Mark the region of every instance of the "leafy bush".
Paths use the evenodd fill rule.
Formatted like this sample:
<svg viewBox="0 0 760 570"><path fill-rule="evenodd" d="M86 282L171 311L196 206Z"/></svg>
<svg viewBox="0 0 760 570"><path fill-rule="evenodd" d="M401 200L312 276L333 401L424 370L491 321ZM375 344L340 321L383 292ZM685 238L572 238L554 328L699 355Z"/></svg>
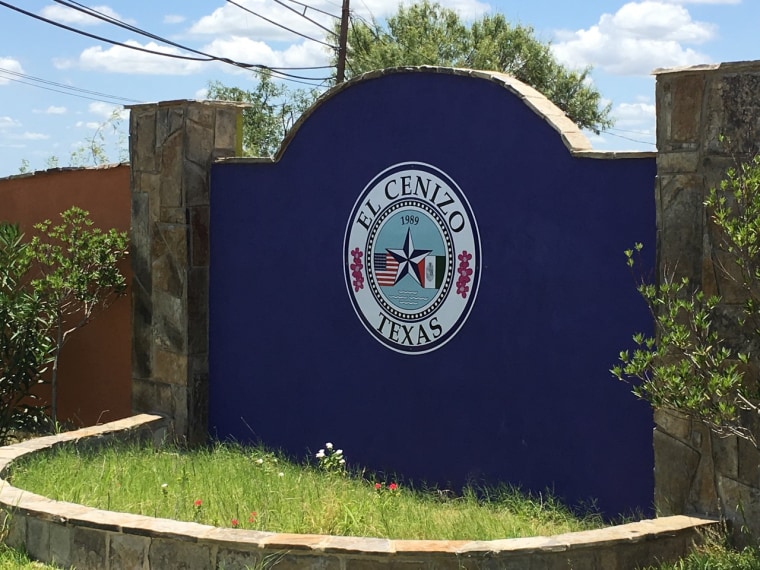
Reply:
<svg viewBox="0 0 760 570"><path fill-rule="evenodd" d="M105 232L93 227L87 211L74 207L60 214L63 222L55 226L49 220L35 226L39 234L27 243L17 224L0 221L0 443L4 443L13 431L41 431L56 422L57 368L62 348L72 333L89 322L98 308L104 308L114 296L122 294L126 286L125 278L116 265L127 253L127 238L125 233L112 230ZM42 375L52 363L52 411L50 420L46 414L46 406L33 389L44 382Z"/></svg>
<svg viewBox="0 0 760 570"><path fill-rule="evenodd" d="M621 351L619 358L621 364L612 368L612 373L620 380L636 379L632 392L638 397L649 402L653 408L676 410L703 422L720 435L737 435L755 441L752 432L744 425L741 409L755 409L743 387L743 370L739 365L747 363L748 355L734 351L728 347L714 325L721 299L717 296L706 296L704 292L694 289L686 277L679 280L665 278L659 285L641 283L637 288L653 313L657 337L650 337L638 332L632 337L638 348L632 351ZM629 266L634 267L634 253L641 251L641 244L636 244L635 249L626 251Z"/></svg>
<svg viewBox="0 0 760 570"><path fill-rule="evenodd" d="M33 238L29 246L30 255L40 275L31 281L32 289L43 300L42 311L46 320L51 323L50 331L54 341L53 352L51 415L53 422L57 421L57 373L61 351L71 334L88 323L99 308L106 308L113 298L123 294L126 288L126 281L117 264L127 253L127 234L113 229L106 232L94 227L88 212L74 206L61 214L61 223L55 226L50 220L34 225L39 234Z"/></svg>
<svg viewBox="0 0 760 570"><path fill-rule="evenodd" d="M633 336L637 349L622 351L612 373L619 379L633 382L633 394L650 403L654 408L675 410L702 422L719 435L737 435L758 446L753 420L759 410L756 380L749 377L752 367L748 350L760 340L760 156L728 170L719 188L711 190L705 203L712 221L719 232L722 256L718 265L724 273L725 282L735 281L742 304L733 312L719 296L706 294L687 279L666 274L660 276L660 284L641 282L637 288L654 314L655 337L639 334ZM636 244L634 248L625 252L629 267L634 268L642 244Z"/></svg>
<svg viewBox="0 0 760 570"><path fill-rule="evenodd" d="M1 222L0 227L0 442L4 442L12 431L27 431L36 432L48 425L44 411L44 404L31 390L42 382L41 374L52 360L53 342L49 335L50 323L42 309L43 303L39 296L24 284L30 265L29 250L17 225Z"/></svg>

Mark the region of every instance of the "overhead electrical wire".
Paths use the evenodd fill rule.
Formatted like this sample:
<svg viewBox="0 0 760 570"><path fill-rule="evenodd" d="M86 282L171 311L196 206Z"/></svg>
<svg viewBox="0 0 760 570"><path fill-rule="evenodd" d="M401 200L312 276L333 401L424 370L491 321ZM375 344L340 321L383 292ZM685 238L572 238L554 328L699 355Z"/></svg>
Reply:
<svg viewBox="0 0 760 570"><path fill-rule="evenodd" d="M0 74L6 74L5 79L15 81L29 85L80 97L101 101L108 99L115 101L121 101L129 103L140 103L141 101L133 99L80 88L32 76L4 68L0 68ZM27 82L30 81L36 82L66 90L62 91ZM101 97L99 100L93 97L85 97L79 93ZM71 94L69 91L77 92ZM15 77L6 77L10 75ZM25 79L29 81L22 81Z"/></svg>
<svg viewBox="0 0 760 570"><path fill-rule="evenodd" d="M26 85L62 94L76 97L89 100L108 103L115 103L112 101L107 101L102 98L92 97L70 92L41 85L10 77L5 77L8 81L12 81L20 83Z"/></svg>
<svg viewBox="0 0 760 570"><path fill-rule="evenodd" d="M71 9L78 11L139 34L186 51L211 58L215 60L241 67L248 67L252 64L245 64L226 58L221 58L186 46L172 41L117 19L73 0L52 0L55 2ZM331 68L331 66L308 66L304 67L278 67L269 69L286 70L305 70L324 69Z"/></svg>
<svg viewBox="0 0 760 570"><path fill-rule="evenodd" d="M328 28L310 17L306 16L305 11L302 13L292 7L287 5L281 0L274 0L274 2L295 13L301 17L314 24L320 28L333 36L337 37L338 35L335 31Z"/></svg>
<svg viewBox="0 0 760 570"><path fill-rule="evenodd" d="M639 140L629 137L613 133L610 129L605 129L600 131L609 135L615 137L633 142L641 144L651 145L656 147L656 143L651 142L649 141L645 141ZM644 134L646 133L641 133Z"/></svg>
<svg viewBox="0 0 760 570"><path fill-rule="evenodd" d="M233 0L225 0L229 3L257 17L278 27L301 37L318 43L335 50L337 46L332 45L323 41L316 39L301 33L266 17L244 6Z"/></svg>
<svg viewBox="0 0 760 570"><path fill-rule="evenodd" d="M304 14L307 9L311 9L311 10L331 17L337 20L339 20L342 18L324 10L320 9L304 3L297 0L287 0L288 2L304 7Z"/></svg>
<svg viewBox="0 0 760 570"><path fill-rule="evenodd" d="M196 57L185 55L162 52L120 42L77 29L35 14L1 0L0 5L33 18L77 34L110 44L150 54L188 61L194 61L207 62L216 61L247 69L260 69L286 78L299 79L311 81L324 81L331 78L317 78L292 74L282 71L278 68L260 64L251 64L239 62L226 58L218 57L185 47L166 40L166 42L191 52L203 55L203 57Z"/></svg>

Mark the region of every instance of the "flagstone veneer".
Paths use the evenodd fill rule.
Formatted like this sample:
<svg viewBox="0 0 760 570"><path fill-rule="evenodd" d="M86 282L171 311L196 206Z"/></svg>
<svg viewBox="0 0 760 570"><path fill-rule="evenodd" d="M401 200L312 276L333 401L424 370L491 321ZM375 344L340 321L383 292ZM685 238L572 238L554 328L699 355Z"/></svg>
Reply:
<svg viewBox="0 0 760 570"><path fill-rule="evenodd" d="M205 441L207 436L208 362L208 255L209 193L208 174L213 160L240 155L241 144L242 104L216 102L199 102L182 100L130 106L130 143L132 206L131 251L134 274L133 295L132 407L135 412L161 413L172 419L174 434L192 442Z"/></svg>
<svg viewBox="0 0 760 570"><path fill-rule="evenodd" d="M719 234L704 205L710 189L718 187L728 168L757 153L760 122L760 61L699 66L688 68L656 71L657 143L658 147L656 197L658 238L658 274L677 279L685 277L708 294L722 296L720 311L728 317L714 323L720 335L740 349L754 356L750 369L756 379L760 345L741 343L730 325L742 312L744 292L738 282L726 274ZM760 530L760 486L758 479L760 456L754 446L736 437L721 438L714 435L700 423L664 410L655 414L656 428L654 434L655 466L655 501L658 512L664 514L697 513L726 516L738 529L746 525L755 536Z"/></svg>

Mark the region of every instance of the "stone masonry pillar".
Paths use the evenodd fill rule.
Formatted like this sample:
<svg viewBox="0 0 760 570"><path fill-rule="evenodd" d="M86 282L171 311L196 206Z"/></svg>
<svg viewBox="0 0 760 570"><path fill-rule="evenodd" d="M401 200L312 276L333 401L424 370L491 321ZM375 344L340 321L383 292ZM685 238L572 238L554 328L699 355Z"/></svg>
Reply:
<svg viewBox="0 0 760 570"><path fill-rule="evenodd" d="M131 106L130 128L131 192L132 199L131 258L134 275L132 287L133 344L132 359L132 407L134 413L150 412L163 414L171 420L174 436L194 444L207 440L208 367L209 195L209 168L215 159L239 155L242 144L242 104L180 100Z"/></svg>
<svg viewBox="0 0 760 570"><path fill-rule="evenodd" d="M657 143L657 187L658 270L659 278L679 279L684 277L707 294L720 296L719 318L713 324L723 340L752 355L749 370L755 378L760 363L758 346L748 346L731 324L743 315L744 292L733 274L726 273L733 267L720 245L721 236L704 204L711 188L719 188L727 170L757 153L760 147L760 63L753 61L656 71ZM760 455L753 445L740 438L715 436L701 423L672 411L658 410L655 414L654 448L655 462L655 505L660 515L694 513L723 516L740 528L744 525L757 535L760 531Z"/></svg>

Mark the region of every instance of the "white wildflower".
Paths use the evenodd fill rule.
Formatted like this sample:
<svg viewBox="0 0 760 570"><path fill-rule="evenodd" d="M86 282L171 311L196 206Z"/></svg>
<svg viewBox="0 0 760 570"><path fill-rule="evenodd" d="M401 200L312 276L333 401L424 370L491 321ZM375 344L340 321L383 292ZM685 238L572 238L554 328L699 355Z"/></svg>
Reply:
<svg viewBox="0 0 760 570"><path fill-rule="evenodd" d="M325 445L328 450L331 450L333 448L333 444L331 442L327 442Z"/></svg>
<svg viewBox="0 0 760 570"><path fill-rule="evenodd" d="M260 465L264 463L264 462L263 458L258 458L256 461L256 463Z"/></svg>
<svg viewBox="0 0 760 570"><path fill-rule="evenodd" d="M345 459L340 459L339 463L342 465L346 463Z"/></svg>
<svg viewBox="0 0 760 570"><path fill-rule="evenodd" d="M325 457L325 453L324 449L320 449L316 455L316 458L321 459Z"/></svg>
<svg viewBox="0 0 760 570"><path fill-rule="evenodd" d="M283 472L279 472L278 475L278 477L284 477L284 473Z"/></svg>
<svg viewBox="0 0 760 570"><path fill-rule="evenodd" d="M338 455L342 455L343 451L342 449L337 449L339 450L336 450L335 454Z"/></svg>

